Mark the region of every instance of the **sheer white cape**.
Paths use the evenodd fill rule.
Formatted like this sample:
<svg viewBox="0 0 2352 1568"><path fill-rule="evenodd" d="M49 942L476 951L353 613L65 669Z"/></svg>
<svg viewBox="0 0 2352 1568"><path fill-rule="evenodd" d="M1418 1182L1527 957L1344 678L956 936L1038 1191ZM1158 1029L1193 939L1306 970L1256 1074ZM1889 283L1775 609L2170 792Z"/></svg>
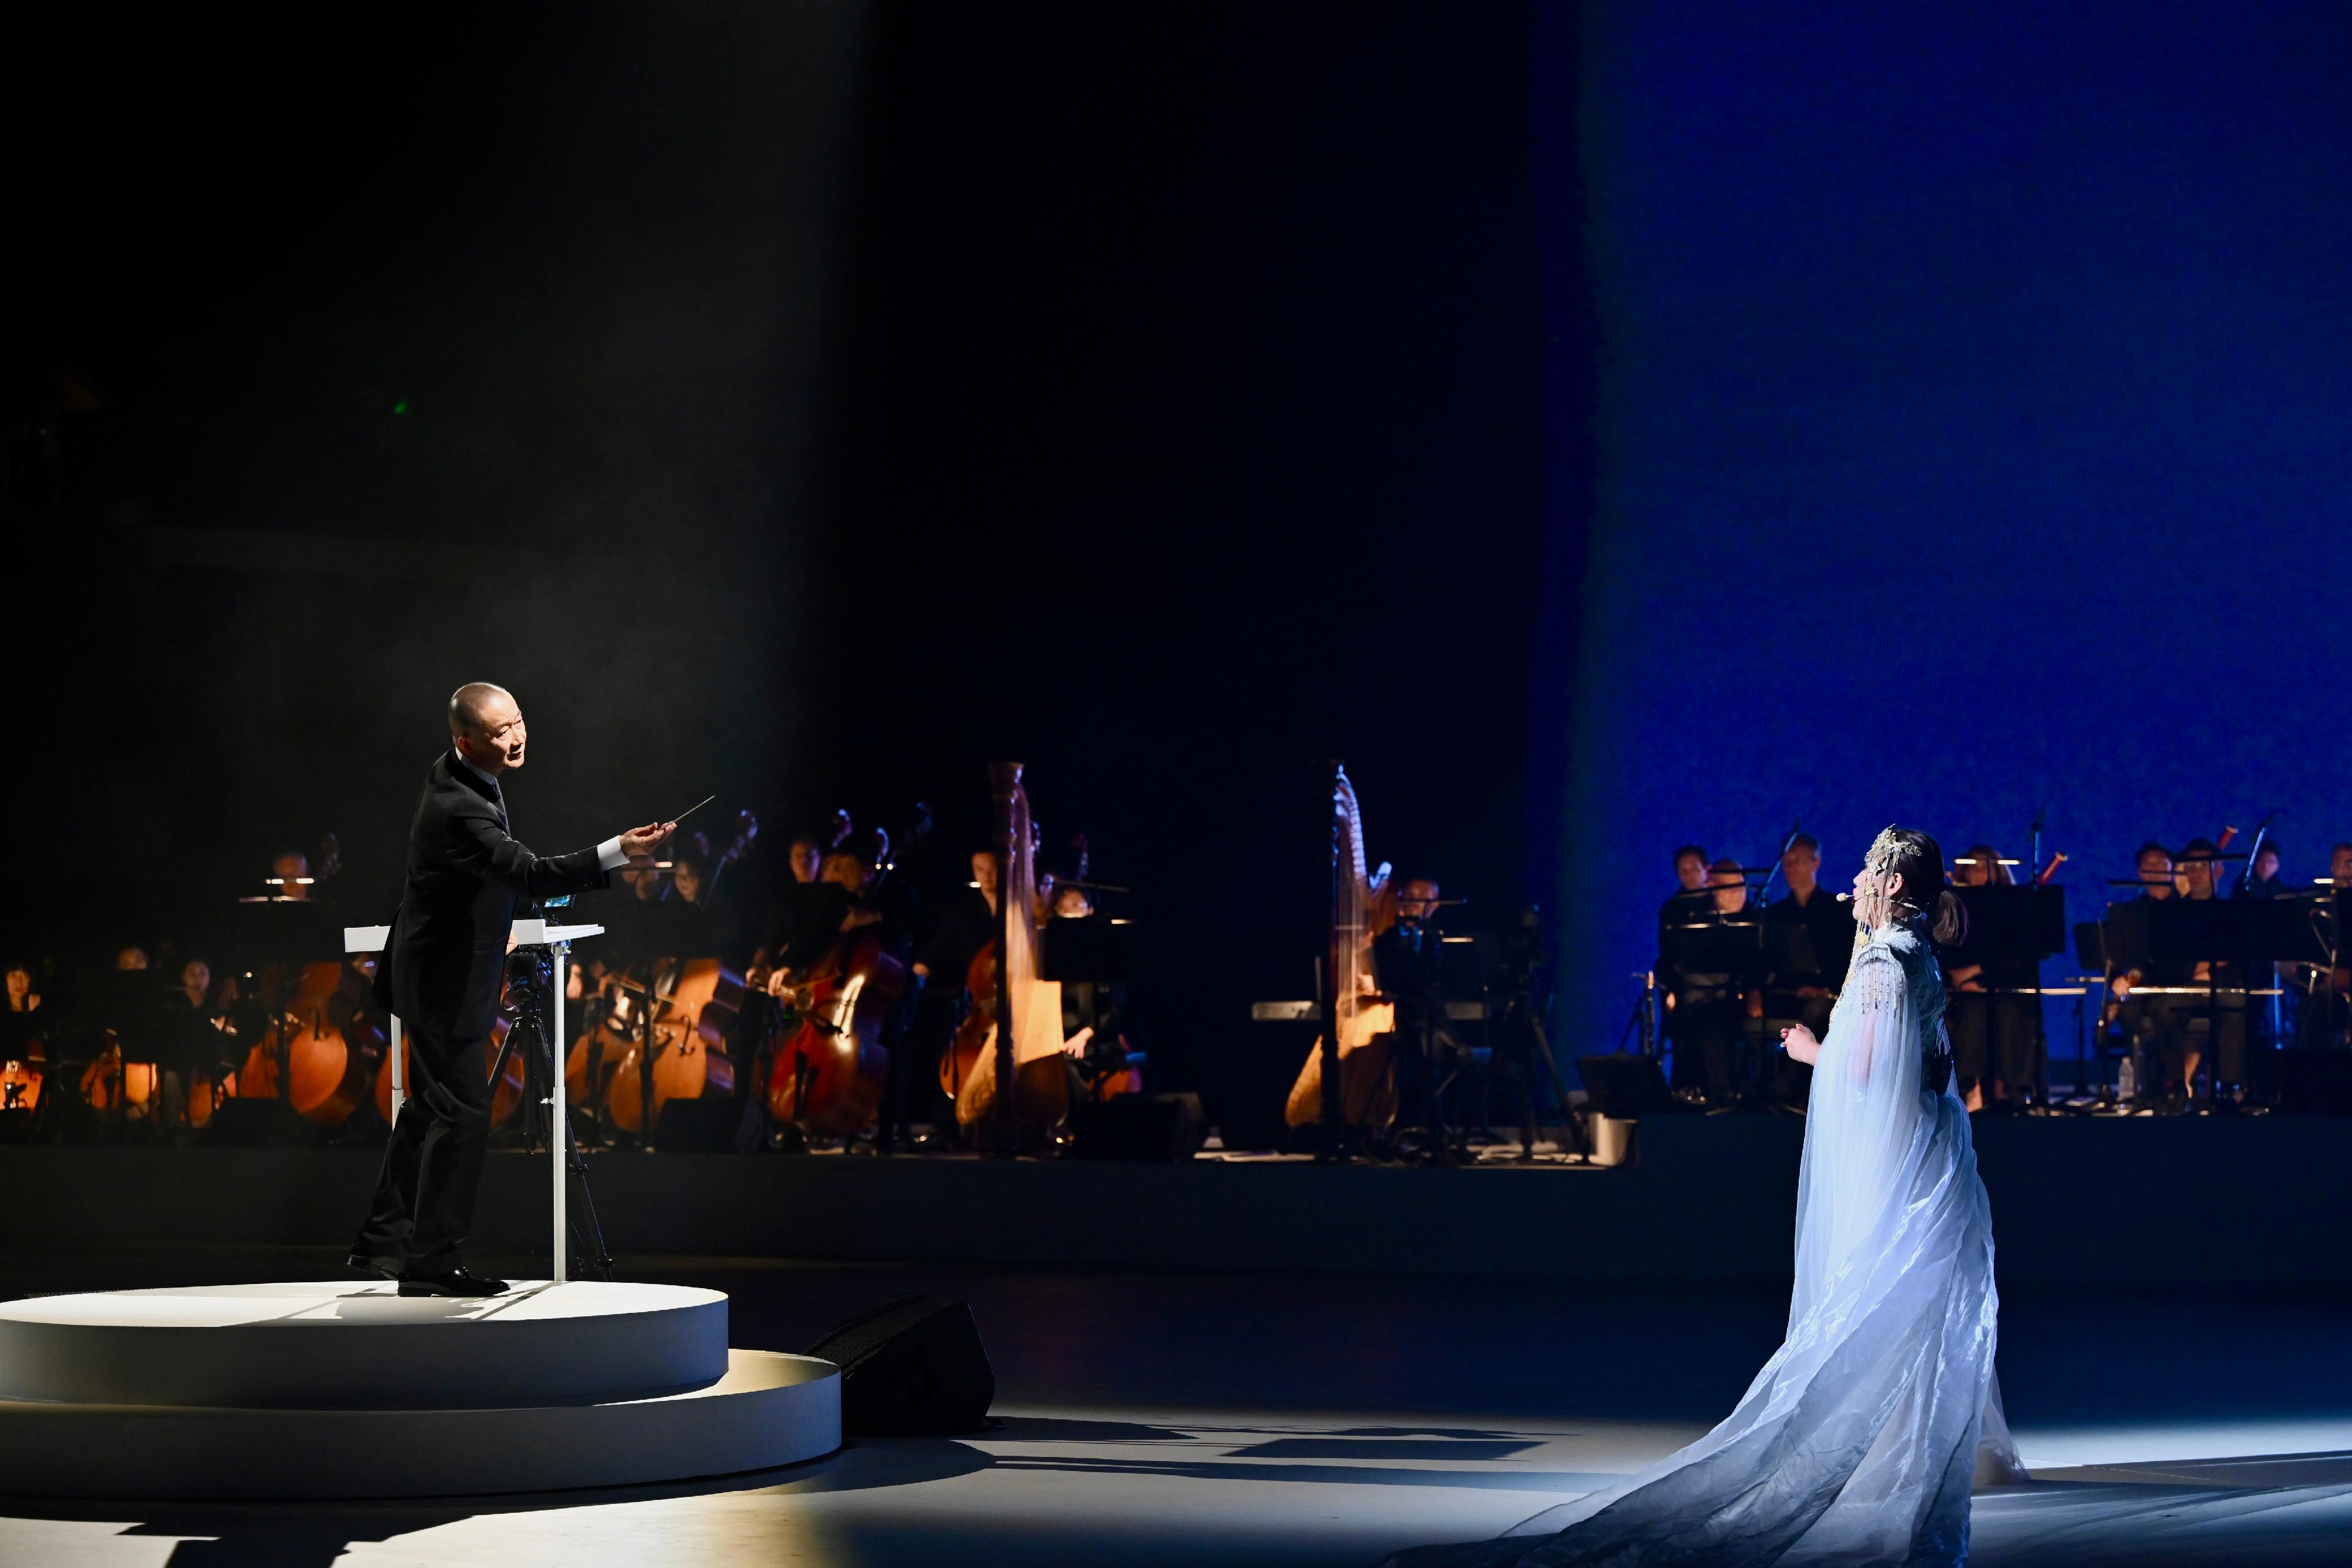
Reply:
<svg viewBox="0 0 2352 1568"><path fill-rule="evenodd" d="M1895 925L1859 944L1813 1074L1799 1191L1795 1282L1786 1338L1727 1418L1696 1443L1611 1489L1535 1516L1496 1542L1411 1551L1391 1561L1410 1567L1523 1564L1954 1564L1966 1561L1971 1483L2025 1479L2002 1417L1993 1375L1997 1309L1990 1214L1960 1099L1922 1087L1923 1057L1942 1045L1943 982L1933 956L1915 929Z"/></svg>

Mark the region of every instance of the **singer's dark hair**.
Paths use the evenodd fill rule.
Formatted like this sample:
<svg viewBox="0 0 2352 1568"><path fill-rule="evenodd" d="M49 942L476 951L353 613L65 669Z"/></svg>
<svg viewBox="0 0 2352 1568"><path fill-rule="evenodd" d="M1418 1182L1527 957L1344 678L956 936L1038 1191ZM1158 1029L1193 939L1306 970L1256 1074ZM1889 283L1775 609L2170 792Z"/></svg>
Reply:
<svg viewBox="0 0 2352 1568"><path fill-rule="evenodd" d="M1927 921L1930 938L1940 946L1955 946L1965 940L1967 930L1966 908L1947 885L1946 862L1938 842L1919 831L1890 826L1883 836L1893 849L1887 869L1902 877L1903 889L1895 903L1906 917Z"/></svg>

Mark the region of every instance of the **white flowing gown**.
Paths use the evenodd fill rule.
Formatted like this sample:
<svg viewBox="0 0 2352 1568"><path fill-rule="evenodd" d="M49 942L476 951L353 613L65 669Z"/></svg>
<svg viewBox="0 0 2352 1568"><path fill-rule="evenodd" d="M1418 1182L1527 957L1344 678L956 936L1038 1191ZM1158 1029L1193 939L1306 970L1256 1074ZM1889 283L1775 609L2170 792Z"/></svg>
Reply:
<svg viewBox="0 0 2352 1568"><path fill-rule="evenodd" d="M1727 1419L1684 1450L1603 1491L1538 1515L1495 1542L1410 1551L1391 1561L1402 1568L1684 1564L1957 1564L1966 1561L1971 1482L2023 1480L1993 1381L1997 1308L1989 1205L1976 1168L1966 1110L1955 1092L1922 1087L1924 1058L1942 1050L1943 979L1930 950L1916 929L1895 925L1859 943L1813 1072L1799 1191L1794 1288L1786 1338Z"/></svg>

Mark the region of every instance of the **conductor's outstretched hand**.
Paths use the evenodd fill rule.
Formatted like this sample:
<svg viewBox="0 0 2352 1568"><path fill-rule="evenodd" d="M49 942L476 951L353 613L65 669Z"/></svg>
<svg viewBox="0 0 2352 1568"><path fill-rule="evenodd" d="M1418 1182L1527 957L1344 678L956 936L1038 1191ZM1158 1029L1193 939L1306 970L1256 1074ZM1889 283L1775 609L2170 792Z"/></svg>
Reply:
<svg viewBox="0 0 2352 1568"><path fill-rule="evenodd" d="M677 831L675 821L652 823L624 831L620 836L620 846L631 865L642 867L653 863L657 849Z"/></svg>

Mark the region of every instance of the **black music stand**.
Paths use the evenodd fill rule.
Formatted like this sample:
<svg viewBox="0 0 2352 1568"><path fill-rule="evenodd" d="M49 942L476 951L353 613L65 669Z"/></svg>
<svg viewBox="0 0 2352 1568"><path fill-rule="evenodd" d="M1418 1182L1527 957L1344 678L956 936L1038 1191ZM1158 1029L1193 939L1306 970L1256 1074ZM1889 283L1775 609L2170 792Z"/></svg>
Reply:
<svg viewBox="0 0 2352 1568"><path fill-rule="evenodd" d="M2046 1104L2048 1099L2047 1045L2040 971L2041 962L2066 951L2067 935L2063 888L2054 885L1986 885L1951 888L1967 913L1967 930L1962 941L1947 955L1948 964L1974 964L1990 971L2031 964L2034 977L2032 985L2019 988L1986 987L1990 995L2024 995L2033 998L2036 1103ZM2084 1071L2078 1052L2075 1092L2081 1093Z"/></svg>
<svg viewBox="0 0 2352 1568"><path fill-rule="evenodd" d="M2301 916L2293 900L2176 898L2133 900L2109 908L2104 935L2105 955L2115 966L2189 974L2199 963L2207 966L2205 1017L2210 1020L2207 1112L2221 1106L2221 971L2225 964L2237 967L2237 1011L2247 1016L2255 980L2280 959L2294 957L2302 945L2297 929ZM2183 1087L2194 1102L2193 1084Z"/></svg>
<svg viewBox="0 0 2352 1568"><path fill-rule="evenodd" d="M1661 957L1676 976L1727 975L1724 987L1735 1009L1741 993L1760 984L1767 969L1760 911L1743 910L1735 915L1717 915L1696 921L1663 925L1660 933ZM1743 1086L1735 1062L1733 1089L1735 1100L1753 1085L1760 1057L1746 1076L1749 1084ZM1748 1031L1743 1027L1735 1027L1734 1040ZM1759 1019L1759 1051L1761 1046Z"/></svg>
<svg viewBox="0 0 2352 1568"><path fill-rule="evenodd" d="M1064 1000L1063 1031L1066 1037L1077 1027L1093 1027L1098 1039L1123 1010L1123 988L1129 977L1129 925L1100 914L1084 916L1055 916L1045 922L1040 935L1040 978L1061 983Z"/></svg>
<svg viewBox="0 0 2352 1568"><path fill-rule="evenodd" d="M285 1006L299 986L300 970L310 964L332 962L340 967L348 961L340 907L321 901L273 898L241 899L230 906L224 931L235 966L257 982L262 972L274 972L276 981L268 992L240 997L247 1016L255 1021L255 1032L245 1041L249 1048L259 1044L266 1034L274 1043L279 1090L273 1110L260 1109L269 1102L257 1102L254 1110L234 1113L227 1127L215 1129L215 1139L225 1140L232 1134L245 1142L297 1143L309 1135L309 1126L291 1109L289 1046L285 1029Z"/></svg>

